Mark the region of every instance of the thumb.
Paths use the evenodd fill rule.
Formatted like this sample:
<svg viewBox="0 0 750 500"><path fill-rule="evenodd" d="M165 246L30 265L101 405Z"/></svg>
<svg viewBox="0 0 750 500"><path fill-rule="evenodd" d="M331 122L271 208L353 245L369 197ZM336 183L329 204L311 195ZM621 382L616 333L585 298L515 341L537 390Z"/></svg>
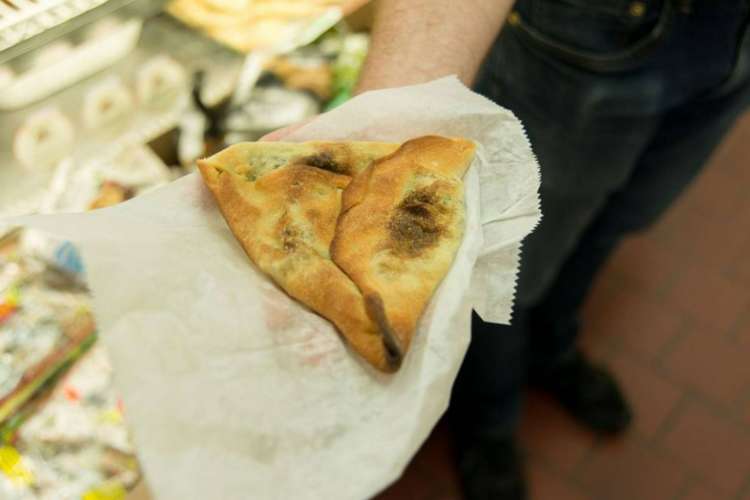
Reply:
<svg viewBox="0 0 750 500"><path fill-rule="evenodd" d="M293 124L288 126L271 132L265 135L258 140L261 141L279 141L311 122L313 119L312 117L301 122Z"/></svg>

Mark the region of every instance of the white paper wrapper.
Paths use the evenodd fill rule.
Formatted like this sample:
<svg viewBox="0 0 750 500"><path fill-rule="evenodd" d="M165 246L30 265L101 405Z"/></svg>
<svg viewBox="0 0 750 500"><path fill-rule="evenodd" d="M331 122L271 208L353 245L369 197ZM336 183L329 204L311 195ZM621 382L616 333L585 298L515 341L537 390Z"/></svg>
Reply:
<svg viewBox="0 0 750 500"><path fill-rule="evenodd" d="M466 176L467 228L453 267L430 303L401 371L391 376L376 373L346 348L330 324L290 299L250 264L197 175L192 175L122 205L85 214L28 217L15 220L66 237L80 245L94 297L95 310L104 342L109 350L145 473L154 495L160 499L366 499L396 480L447 407L451 387L469 342L472 305L487 319L506 322L510 316L520 241L538 221L538 168L520 124L511 114L463 87L454 77L421 85L364 94L297 131L290 140L322 139L403 141L426 133L468 137L478 142L478 157Z"/></svg>

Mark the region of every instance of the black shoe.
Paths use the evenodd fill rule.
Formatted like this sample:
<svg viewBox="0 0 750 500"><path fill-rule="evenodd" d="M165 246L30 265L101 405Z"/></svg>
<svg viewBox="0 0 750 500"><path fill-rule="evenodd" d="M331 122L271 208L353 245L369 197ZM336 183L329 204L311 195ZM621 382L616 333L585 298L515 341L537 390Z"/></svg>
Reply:
<svg viewBox="0 0 750 500"><path fill-rule="evenodd" d="M523 500L527 499L521 456L513 438L509 437L502 438L474 438L467 442L458 443L458 467L462 483L465 500Z"/></svg>
<svg viewBox="0 0 750 500"><path fill-rule="evenodd" d="M611 374L604 369L593 364L578 350L563 360L552 369L532 377L532 385L548 393L554 398L575 418L596 432L608 434L617 434L623 432L632 422L632 412L617 382Z"/></svg>

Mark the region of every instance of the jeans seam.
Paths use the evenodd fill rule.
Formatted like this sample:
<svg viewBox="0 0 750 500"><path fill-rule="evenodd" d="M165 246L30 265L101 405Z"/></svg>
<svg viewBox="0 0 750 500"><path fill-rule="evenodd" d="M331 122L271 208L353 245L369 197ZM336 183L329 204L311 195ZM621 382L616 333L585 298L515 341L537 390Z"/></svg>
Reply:
<svg viewBox="0 0 750 500"><path fill-rule="evenodd" d="M671 2L665 0L657 23L651 31L640 40L626 49L610 54L598 54L571 47L564 43L556 41L530 25L519 15L511 26L519 36L520 41L533 50L540 50L574 66L594 72L616 72L630 69L635 65L637 58L653 51L659 43L663 40L670 25L673 13Z"/></svg>

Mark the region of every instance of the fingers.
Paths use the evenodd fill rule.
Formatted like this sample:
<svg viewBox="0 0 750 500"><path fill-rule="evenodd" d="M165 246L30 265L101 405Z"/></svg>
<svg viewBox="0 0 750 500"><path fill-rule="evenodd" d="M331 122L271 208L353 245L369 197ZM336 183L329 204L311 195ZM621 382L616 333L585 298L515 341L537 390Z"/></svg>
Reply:
<svg viewBox="0 0 750 500"><path fill-rule="evenodd" d="M292 133L306 125L314 119L312 118L300 122L277 130L276 130L267 134L259 139L259 141L279 141L283 139Z"/></svg>

